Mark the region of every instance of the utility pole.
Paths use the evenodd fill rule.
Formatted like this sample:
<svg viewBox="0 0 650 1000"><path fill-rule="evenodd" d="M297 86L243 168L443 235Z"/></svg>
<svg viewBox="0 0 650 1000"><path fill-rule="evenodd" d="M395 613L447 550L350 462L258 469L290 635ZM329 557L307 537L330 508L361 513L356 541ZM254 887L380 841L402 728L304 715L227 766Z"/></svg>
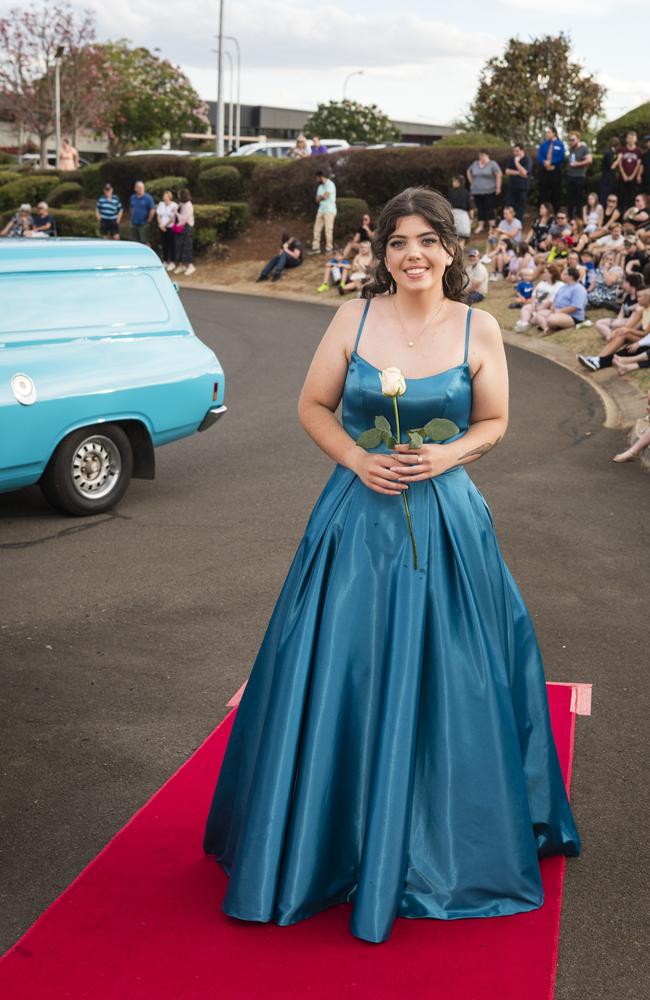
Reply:
<svg viewBox="0 0 650 1000"><path fill-rule="evenodd" d="M227 144L228 152L232 151L233 147L234 121L234 76L233 59L231 53L226 50L224 54L228 62L229 70L229 98L228 121L228 142Z"/></svg>
<svg viewBox="0 0 650 1000"><path fill-rule="evenodd" d="M233 36L225 36L225 40L235 43L237 60L236 64L237 82L236 111L236 133L235 148L238 150L241 144L241 55L239 43L237 38Z"/></svg>
<svg viewBox="0 0 650 1000"><path fill-rule="evenodd" d="M55 151L55 169L58 169L61 143L61 110L60 87L60 70L61 60L65 50L64 46L58 46L55 55ZM48 166L46 162L43 166Z"/></svg>
<svg viewBox="0 0 650 1000"><path fill-rule="evenodd" d="M216 142L216 154L219 158L224 156L224 106L223 83L224 40L223 31L224 5L224 0L219 0L219 22L218 45L218 66L217 89L217 100L215 124Z"/></svg>

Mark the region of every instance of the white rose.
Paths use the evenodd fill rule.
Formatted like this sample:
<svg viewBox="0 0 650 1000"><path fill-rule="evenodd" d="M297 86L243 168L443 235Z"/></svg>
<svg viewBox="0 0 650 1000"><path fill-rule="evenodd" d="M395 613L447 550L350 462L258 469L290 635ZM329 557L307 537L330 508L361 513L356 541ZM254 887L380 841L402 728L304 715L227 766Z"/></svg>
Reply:
<svg viewBox="0 0 650 1000"><path fill-rule="evenodd" d="M379 372L379 376L383 395L389 397L402 396L406 391L406 381L400 369L396 367L388 367Z"/></svg>

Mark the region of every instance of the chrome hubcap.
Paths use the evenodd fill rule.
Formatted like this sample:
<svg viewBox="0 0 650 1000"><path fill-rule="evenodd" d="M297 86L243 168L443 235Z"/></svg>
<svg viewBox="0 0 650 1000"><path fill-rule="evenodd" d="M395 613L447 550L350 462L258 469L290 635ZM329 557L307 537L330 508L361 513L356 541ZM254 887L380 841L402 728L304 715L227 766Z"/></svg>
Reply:
<svg viewBox="0 0 650 1000"><path fill-rule="evenodd" d="M85 498L97 499L105 496L113 490L121 474L121 461L119 452L113 441L103 435L95 435L83 441L79 446L73 457L71 467L72 481L78 493Z"/></svg>

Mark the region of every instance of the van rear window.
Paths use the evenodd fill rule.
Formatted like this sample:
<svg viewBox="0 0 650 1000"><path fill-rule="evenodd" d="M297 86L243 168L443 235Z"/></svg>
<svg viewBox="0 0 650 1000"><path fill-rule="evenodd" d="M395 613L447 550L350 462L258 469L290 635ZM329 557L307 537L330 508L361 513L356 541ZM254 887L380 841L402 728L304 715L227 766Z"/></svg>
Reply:
<svg viewBox="0 0 650 1000"><path fill-rule="evenodd" d="M144 272L115 270L107 271L39 272L0 275L0 335L21 334L43 332L52 337L65 336L74 331L86 331L92 335L136 331L142 332L142 327L163 323L170 319L167 307L152 277Z"/></svg>

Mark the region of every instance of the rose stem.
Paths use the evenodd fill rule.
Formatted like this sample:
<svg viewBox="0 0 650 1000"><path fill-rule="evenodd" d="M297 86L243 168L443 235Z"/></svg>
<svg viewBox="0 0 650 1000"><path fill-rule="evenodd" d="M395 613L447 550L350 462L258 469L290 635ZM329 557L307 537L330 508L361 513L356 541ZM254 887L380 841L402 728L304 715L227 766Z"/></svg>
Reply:
<svg viewBox="0 0 650 1000"><path fill-rule="evenodd" d="M417 549L413 531L410 510L405 490L401 492L404 505L408 528L413 551L414 569L418 569ZM396 425L396 432L397 444L401 443L400 438L401 437L400 430L399 415L397 397L396 395L392 397L394 406Z"/></svg>

